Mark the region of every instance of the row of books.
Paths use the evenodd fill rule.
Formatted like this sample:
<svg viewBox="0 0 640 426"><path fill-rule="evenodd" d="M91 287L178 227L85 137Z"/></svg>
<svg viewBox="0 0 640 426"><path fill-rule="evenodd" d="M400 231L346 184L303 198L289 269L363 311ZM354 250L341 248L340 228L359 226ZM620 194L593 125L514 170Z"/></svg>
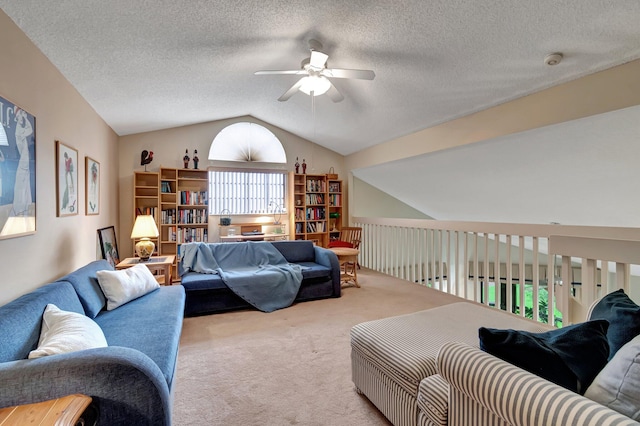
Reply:
<svg viewBox="0 0 640 426"><path fill-rule="evenodd" d="M177 223L182 224L202 224L207 223L207 218L208 218L206 209L180 209L178 212Z"/></svg>
<svg viewBox="0 0 640 426"><path fill-rule="evenodd" d="M180 204L187 205L208 205L208 200L207 191L180 191Z"/></svg>
<svg viewBox="0 0 640 426"><path fill-rule="evenodd" d="M306 182L306 191L309 192L326 192L326 181L324 180L312 179L308 179Z"/></svg>
<svg viewBox="0 0 640 426"><path fill-rule="evenodd" d="M176 222L176 210L174 209L168 209L166 210L162 210L161 213L160 223L163 224L175 224Z"/></svg>
<svg viewBox="0 0 640 426"><path fill-rule="evenodd" d="M318 233L325 232L326 228L326 222L308 222L306 228L306 233ZM295 223L295 230L296 234L300 234L304 233L304 224L300 222Z"/></svg>
<svg viewBox="0 0 640 426"><path fill-rule="evenodd" d="M307 225L307 233L318 233L325 232L326 230L326 222L308 222Z"/></svg>
<svg viewBox="0 0 640 426"><path fill-rule="evenodd" d="M306 209L306 220L322 220L326 218L326 209L323 207L310 207Z"/></svg>
<svg viewBox="0 0 640 426"><path fill-rule="evenodd" d="M154 217L155 219L156 215L157 209L156 207L140 207L136 208L136 216L141 215L150 215Z"/></svg>
<svg viewBox="0 0 640 426"><path fill-rule="evenodd" d="M341 194L330 194L329 197L329 205L338 207L342 205L341 202Z"/></svg>
<svg viewBox="0 0 640 426"><path fill-rule="evenodd" d="M196 242L208 242L208 230L205 228L178 228L177 237L177 242L181 243Z"/></svg>
<svg viewBox="0 0 640 426"><path fill-rule="evenodd" d="M320 194L307 194L305 197L305 203L308 205L317 204L315 205L324 204L324 195Z"/></svg>
<svg viewBox="0 0 640 426"><path fill-rule="evenodd" d="M208 242L208 230L204 228L182 228L170 227L168 230L167 241L171 241L180 243L197 242Z"/></svg>
<svg viewBox="0 0 640 426"><path fill-rule="evenodd" d="M174 192L171 187L171 182L166 181L162 181L161 184L161 192L164 193L172 193Z"/></svg>

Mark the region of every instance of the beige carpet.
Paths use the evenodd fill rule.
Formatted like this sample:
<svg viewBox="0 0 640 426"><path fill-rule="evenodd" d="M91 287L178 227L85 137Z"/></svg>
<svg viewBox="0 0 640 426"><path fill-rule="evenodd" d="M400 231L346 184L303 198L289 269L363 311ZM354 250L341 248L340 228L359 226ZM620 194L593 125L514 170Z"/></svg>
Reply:
<svg viewBox="0 0 640 426"><path fill-rule="evenodd" d="M175 425L387 425L387 421L367 399L355 392L351 377L349 330L352 326L364 321L422 310L460 300L453 296L363 269L359 273L360 288L345 288L341 298L300 303L288 308L269 313L247 310L185 319L183 328L175 387L173 420Z"/></svg>

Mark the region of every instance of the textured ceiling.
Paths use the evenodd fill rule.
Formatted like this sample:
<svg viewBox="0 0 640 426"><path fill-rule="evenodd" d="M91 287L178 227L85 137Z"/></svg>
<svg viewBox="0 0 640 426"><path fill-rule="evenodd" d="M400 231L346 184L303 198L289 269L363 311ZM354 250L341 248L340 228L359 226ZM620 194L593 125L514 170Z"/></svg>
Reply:
<svg viewBox="0 0 640 426"><path fill-rule="evenodd" d="M123 135L241 116L250 115L345 155L601 70L640 58L640 0L440 0L232 1L68 0L62 1L0 0L0 5L117 133ZM593 225L640 226L640 197L634 196L640 177L640 106L492 140L354 171L356 176L437 219ZM299 93L283 104L276 100L297 80L296 76L254 76L256 70L296 69L309 54L308 45L311 38L323 42L329 67L375 70L374 81L333 80L346 99L335 104L325 96L316 97L314 117L310 97ZM544 55L557 51L564 52L564 60L555 68L543 65Z"/></svg>
<svg viewBox="0 0 640 426"><path fill-rule="evenodd" d="M476 1L465 0L353 1L216 1L68 0L61 2L34 0L0 0L0 6L51 60L103 118L120 135L247 115L253 116L345 155L563 82L640 57L640 2L636 0L510 0ZM333 80L346 99L334 104L325 96L316 97L314 120L310 97L298 93L285 103L276 101L296 80L297 76L254 76L256 69L296 69L308 54L308 42L312 37L322 42L331 67L371 69L377 74L374 81ZM560 50L566 57L556 68L542 65L545 54Z"/></svg>

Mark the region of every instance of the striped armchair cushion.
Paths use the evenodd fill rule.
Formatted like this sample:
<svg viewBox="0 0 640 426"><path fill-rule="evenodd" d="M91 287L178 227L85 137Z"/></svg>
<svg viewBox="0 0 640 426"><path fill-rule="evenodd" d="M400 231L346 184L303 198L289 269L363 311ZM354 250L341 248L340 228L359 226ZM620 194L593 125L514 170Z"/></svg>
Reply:
<svg viewBox="0 0 640 426"><path fill-rule="evenodd" d="M464 344L451 342L444 345L438 355L437 362L440 375L450 384L449 413L449 426L472 424L467 422L473 418L473 425L514 425L518 426L539 425L579 425L608 426L639 425L635 421L588 399L470 346Z"/></svg>
<svg viewBox="0 0 640 426"><path fill-rule="evenodd" d="M424 379L420 382L417 403L419 409L429 421L429 424L441 426L447 426L448 412L449 384L439 375L435 374Z"/></svg>

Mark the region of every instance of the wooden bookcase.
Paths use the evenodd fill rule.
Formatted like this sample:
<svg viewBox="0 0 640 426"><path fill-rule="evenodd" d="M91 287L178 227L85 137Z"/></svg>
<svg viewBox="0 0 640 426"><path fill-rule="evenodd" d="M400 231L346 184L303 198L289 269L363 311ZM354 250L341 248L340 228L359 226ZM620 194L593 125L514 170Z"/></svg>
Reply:
<svg viewBox="0 0 640 426"><path fill-rule="evenodd" d="M332 181L334 189L339 188L340 195L339 199L341 200L341 193L342 185L341 181L335 180L329 181L326 174L294 174L294 217L295 225L294 230L296 239L313 240L318 246L327 247L330 236L330 213L332 208L329 201L329 183ZM341 204L333 206L334 212L338 212L338 208L341 217ZM337 191L330 195L338 195ZM338 182L338 187L334 186Z"/></svg>
<svg viewBox="0 0 640 426"><path fill-rule="evenodd" d="M134 216L140 214L152 214L156 220L159 232L159 238L154 241L156 248L155 255L179 255L179 244L186 242L199 241L208 241L208 172L204 170L183 169L167 168L161 167L159 172L134 172ZM173 278L177 277L177 262L173 268Z"/></svg>
<svg viewBox="0 0 640 426"><path fill-rule="evenodd" d="M178 243L195 242L208 242L208 173L206 170L184 169L177 169L177 232L176 239Z"/></svg>
<svg viewBox="0 0 640 426"><path fill-rule="evenodd" d="M328 219L329 221L328 225L329 229L329 240L335 240L339 238L342 227L343 215L343 184L341 180L335 179L328 179L328 195L329 215Z"/></svg>
<svg viewBox="0 0 640 426"><path fill-rule="evenodd" d="M152 215L158 225L159 221L159 215L158 211L159 201L159 176L157 172L134 172L134 202L133 200L134 212L133 223L135 223L135 218L139 215ZM158 239L152 239L156 247L154 255L157 255L159 248ZM132 243L135 254L135 245L138 240L133 240Z"/></svg>
<svg viewBox="0 0 640 426"><path fill-rule="evenodd" d="M177 249L176 236L177 228L176 224L177 212L177 169L171 168L160 168L160 225L159 229L160 237L160 253L164 255L177 255ZM177 270L174 269L172 276L177 276Z"/></svg>

